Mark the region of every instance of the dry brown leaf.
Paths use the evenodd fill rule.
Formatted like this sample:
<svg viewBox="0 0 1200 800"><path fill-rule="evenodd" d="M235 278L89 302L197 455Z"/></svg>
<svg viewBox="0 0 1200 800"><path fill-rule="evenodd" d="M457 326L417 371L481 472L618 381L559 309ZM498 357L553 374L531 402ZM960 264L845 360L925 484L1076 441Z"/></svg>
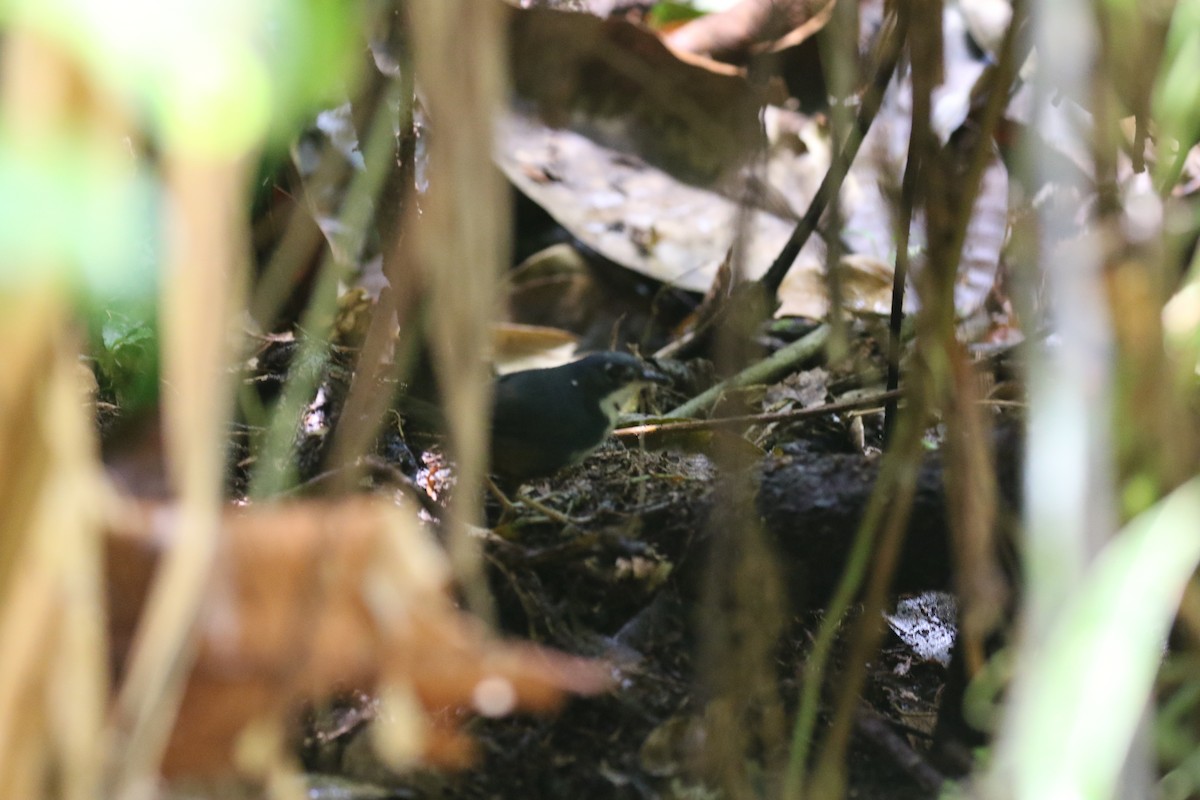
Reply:
<svg viewBox="0 0 1200 800"><path fill-rule="evenodd" d="M165 775L222 773L234 768L240 735L253 721L284 716L304 700L326 697L335 691L384 685L409 693L417 702L415 752L404 755L430 763L461 765L471 753L469 742L456 730L468 710L498 715L514 709L548 710L560 703L565 692L593 693L609 684L602 665L530 645L498 642L476 619L457 610L448 592L449 570L444 555L410 514L383 499L355 498L336 503L305 502L282 506L231 509L224 515L218 583L208 593L201 622L200 649L162 767ZM175 528L171 507L142 503L109 538L108 571L114 648L127 644L152 572Z"/></svg>
<svg viewBox="0 0 1200 800"><path fill-rule="evenodd" d="M731 67L691 55L685 62L650 31L627 21L546 9L514 10L510 28L513 78L517 94L535 105L541 118L552 127L568 127L597 138L617 150L632 152L681 179L707 186L733 171L763 144L758 114L767 97Z"/></svg>
<svg viewBox="0 0 1200 800"><path fill-rule="evenodd" d="M527 325L509 322L496 324L493 329L495 347L494 364L499 375L526 369L552 367L567 363L575 357L579 337L563 329L538 325Z"/></svg>
<svg viewBox="0 0 1200 800"><path fill-rule="evenodd" d="M514 184L583 243L609 260L674 287L697 292L707 291L738 230L739 204L718 193L680 183L665 172L633 160L571 131L554 131L519 115L511 115L500 122L496 162ZM745 277L754 279L764 273L789 237L794 222L757 209L749 214L743 243ZM806 207L824 168L774 150L771 157L788 162L792 183L771 176L771 186L784 196L793 209ZM824 253L823 243L815 236L802 252L794 269L820 272ZM532 164L554 171L559 180L547 183L535 183L526 176Z"/></svg>

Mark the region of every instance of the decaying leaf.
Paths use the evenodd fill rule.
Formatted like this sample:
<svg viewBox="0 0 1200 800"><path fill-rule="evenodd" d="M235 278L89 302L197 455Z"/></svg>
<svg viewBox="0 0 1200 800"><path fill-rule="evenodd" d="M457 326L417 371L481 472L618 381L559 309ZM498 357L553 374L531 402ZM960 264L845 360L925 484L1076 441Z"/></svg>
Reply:
<svg viewBox="0 0 1200 800"><path fill-rule="evenodd" d="M513 82L518 95L535 106L542 120L555 127L568 127L594 137L617 150L634 153L683 180L708 186L737 168L761 147L763 139L758 114L767 98L734 68L692 56L685 62L650 31L620 19L603 20L590 15L545 9L514 10L510 29Z"/></svg>
<svg viewBox="0 0 1200 800"><path fill-rule="evenodd" d="M643 164L570 131L553 131L528 118L511 116L500 124L496 160L514 185L541 206L577 238L608 259L667 284L690 291L707 291L738 230L739 204L714 192L680 183L661 170ZM748 216L744 259L747 278L757 277L766 270L790 234L792 222L772 213L753 211ZM823 245L817 239L800 254L797 270L821 270ZM533 167L558 176L552 181L534 181L528 177ZM797 201L787 186L782 193L795 208ZM801 209L808 198L799 197Z"/></svg>
<svg viewBox="0 0 1200 800"><path fill-rule="evenodd" d="M467 711L498 716L516 709L547 710L557 706L565 692L593 693L607 686L606 672L599 664L530 645L499 642L475 619L457 610L449 593L449 570L443 553L409 513L382 499L356 498L341 502L230 509L224 516L218 584L210 588L201 622L200 647L162 767L165 775L222 773L234 768L247 726L265 719L280 719L306 701L351 688L377 687L387 706L406 708L406 715L389 714L393 730L381 732L394 763L462 764L470 757L470 741L457 729ZM174 520L169 505L137 505L108 539L109 602L118 672L155 565L171 542Z"/></svg>
<svg viewBox="0 0 1200 800"><path fill-rule="evenodd" d="M564 330L550 327L512 323L500 323L494 329L495 351L495 366L498 373L503 374L520 370L556 366L569 362L575 357L578 338Z"/></svg>
<svg viewBox="0 0 1200 800"><path fill-rule="evenodd" d="M811 200L832 159L828 127L793 112L768 106L763 113L766 144L757 181L763 188L758 201L732 180L706 189L680 182L683 173L661 157L663 125L636 111L667 84L638 70L614 72L616 63L636 63L643 45L624 51L625 35L601 20L561 12L544 18L522 16L514 28L539 32L525 40L514 33L514 45L552 48L544 60L518 55L515 70L537 72L537 85L518 93L536 100L543 121L572 130L551 130L540 122L514 112L499 124L496 160L512 182L581 241L611 261L675 287L697 292L707 291L739 231L742 275L752 280L767 271ZM838 262L842 283L850 288L845 307L854 313L887 314L891 304L891 270L896 257L892 196L900 185L906 161L912 98L908 81L892 89L848 175L839 199L843 256ZM997 158L986 169L965 242L955 301L960 316L978 311L993 284L1007 230L1007 170ZM944 138L962 122L973 85L985 65L970 48L960 12L946 10L946 51L956 77L935 92L935 127ZM828 310L825 246L814 236L798 257L779 292L780 314L823 318ZM920 273L924 243L923 219L913 221L914 274ZM737 148L711 152L713 158L726 158L725 176L740 163ZM819 4L794 4L805 20L820 21ZM566 41L576 42L582 50L570 58L559 52ZM575 71L603 63L583 81ZM910 291L905 307L915 310L920 300ZM740 217L739 203L758 206ZM714 117L735 128L729 117Z"/></svg>

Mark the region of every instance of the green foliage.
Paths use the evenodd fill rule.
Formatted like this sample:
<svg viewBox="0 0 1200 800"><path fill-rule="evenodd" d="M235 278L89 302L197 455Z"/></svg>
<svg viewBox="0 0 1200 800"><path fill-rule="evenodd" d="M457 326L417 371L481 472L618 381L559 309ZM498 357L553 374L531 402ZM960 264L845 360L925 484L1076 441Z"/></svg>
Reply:
<svg viewBox="0 0 1200 800"><path fill-rule="evenodd" d="M297 120L340 94L354 57L354 44L361 6L325 0L179 0L165 4L148 0L117 0L101 4L86 0L0 0L0 22L19 22L66 46L86 67L89 74L145 112L158 135L201 155L232 158L251 151L273 138L290 138Z"/></svg>
<svg viewBox="0 0 1200 800"><path fill-rule="evenodd" d="M1079 591L1062 606L1042 649L1018 667L1019 680L1009 701L1009 718L1000 771L1012 797L1114 797L1120 769L1151 695L1165 640L1184 587L1200 560L1200 540L1195 535L1195 522L1200 516L1200 479L1193 479L1160 503L1133 520L1095 559Z"/></svg>
<svg viewBox="0 0 1200 800"><path fill-rule="evenodd" d="M88 0L0 0L0 24L8 31L20 29L53 44L82 74L82 88L104 103L114 101L145 127L135 133L152 141L146 150L178 159L225 161L255 157L291 140L298 125L324 103L342 100L355 63L362 4L320 0L119 0L99 4ZM165 220L163 186L153 157L89 134L88 107L82 106L77 121L67 115L53 134L41 139L14 135L6 120L0 119L0 286L0 293L16 292L33 282L57 281L78 298L89 325L101 391L123 406L137 406L152 399L158 374L155 309Z"/></svg>
<svg viewBox="0 0 1200 800"><path fill-rule="evenodd" d="M126 415L151 405L157 400L158 368L158 336L152 313L154 306L143 306L139 309L136 305L121 311L109 309L95 320L92 336L93 342L92 353L100 396L116 403Z"/></svg>
<svg viewBox="0 0 1200 800"><path fill-rule="evenodd" d="M696 8L693 2L680 2L676 0L664 0L653 5L647 16L647 22L654 27L662 27L672 24L685 22L703 15L703 11Z"/></svg>
<svg viewBox="0 0 1200 800"><path fill-rule="evenodd" d="M256 154L268 143L290 139L299 120L342 91L354 56L353 44L360 8L327 0L180 0L170 3L126 0L97 4L86 0L0 0L0 24L30 28L66 49L91 79L145 118L161 149L200 158L234 159ZM160 259L161 187L148 161L110 147L106 149L66 125L51 141L15 140L0 119L0 243L0 289L50 277L80 288L84 298L99 304L151 296Z"/></svg>
<svg viewBox="0 0 1200 800"><path fill-rule="evenodd" d="M11 290L31 281L62 280L77 288L85 300L102 302L109 298L144 297L154 292L154 274L158 248L157 222L159 193L154 177L127 164L116 163L110 156L69 137L19 149L0 131L0 217L6 221L0 228L0 290Z"/></svg>
<svg viewBox="0 0 1200 800"><path fill-rule="evenodd" d="M1196 80L1200 72L1200 0L1180 0L1174 11L1168 33L1163 68L1156 87L1153 100L1154 115L1164 135L1177 141L1181 152L1187 149L1200 140L1200 81Z"/></svg>
<svg viewBox="0 0 1200 800"><path fill-rule="evenodd" d="M651 9L652 14L665 7L675 7L679 13L688 14L699 16L710 13L724 11L737 4L738 0L662 0Z"/></svg>

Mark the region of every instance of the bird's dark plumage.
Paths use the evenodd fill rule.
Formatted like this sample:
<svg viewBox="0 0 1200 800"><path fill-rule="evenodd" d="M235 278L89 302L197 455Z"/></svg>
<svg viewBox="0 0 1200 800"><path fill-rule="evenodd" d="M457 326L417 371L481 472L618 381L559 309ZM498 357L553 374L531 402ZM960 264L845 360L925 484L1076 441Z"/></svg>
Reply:
<svg viewBox="0 0 1200 800"><path fill-rule="evenodd" d="M513 483L548 475L577 462L601 444L614 427L620 403L642 384L648 382L665 382L665 377L632 355L605 351L559 367L521 371L503 376L496 382L492 421L491 454L492 471L503 481Z"/></svg>

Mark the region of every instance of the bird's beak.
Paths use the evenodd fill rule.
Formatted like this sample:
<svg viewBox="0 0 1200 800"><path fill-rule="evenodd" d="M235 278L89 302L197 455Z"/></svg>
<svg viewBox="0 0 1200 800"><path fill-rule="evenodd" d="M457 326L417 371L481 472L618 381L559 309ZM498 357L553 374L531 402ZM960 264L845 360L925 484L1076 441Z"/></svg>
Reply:
<svg viewBox="0 0 1200 800"><path fill-rule="evenodd" d="M665 385L670 383L670 379L664 374L646 364L642 364L640 379L643 382Z"/></svg>

